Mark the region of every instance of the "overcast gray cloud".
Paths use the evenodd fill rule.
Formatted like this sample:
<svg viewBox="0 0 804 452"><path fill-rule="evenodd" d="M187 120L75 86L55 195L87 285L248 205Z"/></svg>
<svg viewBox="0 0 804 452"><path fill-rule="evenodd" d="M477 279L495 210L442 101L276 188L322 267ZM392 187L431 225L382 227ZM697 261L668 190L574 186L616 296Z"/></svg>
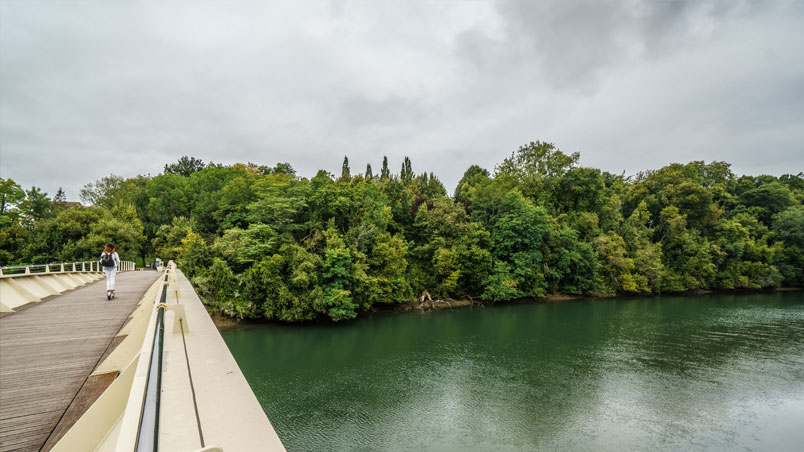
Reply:
<svg viewBox="0 0 804 452"><path fill-rule="evenodd" d="M580 151L582 164L618 173L658 168L673 161L727 160L739 174L804 172L804 9L801 2L679 1L448 1L274 2L252 1L152 2L0 0L0 176L53 193L61 185L74 200L81 186L111 173L127 176L160 173L164 165L186 154L216 163L289 161L304 177L322 168L336 173L345 154L356 171L371 162L376 169L386 154L396 170L405 154L412 158L414 170L436 172L451 190L469 164L492 168L519 145L538 139L553 142L567 152Z"/></svg>

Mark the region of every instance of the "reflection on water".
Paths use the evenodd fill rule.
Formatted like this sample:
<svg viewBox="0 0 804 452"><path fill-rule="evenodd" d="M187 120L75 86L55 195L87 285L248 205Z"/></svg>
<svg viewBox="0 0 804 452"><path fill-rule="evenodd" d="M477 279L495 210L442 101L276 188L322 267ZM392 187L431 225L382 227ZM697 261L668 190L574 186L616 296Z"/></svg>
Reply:
<svg viewBox="0 0 804 452"><path fill-rule="evenodd" d="M465 309L443 312L375 316L340 325L294 326L248 326L221 332L288 451L355 450L426 450L447 451L534 450L607 451L640 450L668 451L799 450L804 441L804 294L797 291L765 294L638 298Z"/></svg>

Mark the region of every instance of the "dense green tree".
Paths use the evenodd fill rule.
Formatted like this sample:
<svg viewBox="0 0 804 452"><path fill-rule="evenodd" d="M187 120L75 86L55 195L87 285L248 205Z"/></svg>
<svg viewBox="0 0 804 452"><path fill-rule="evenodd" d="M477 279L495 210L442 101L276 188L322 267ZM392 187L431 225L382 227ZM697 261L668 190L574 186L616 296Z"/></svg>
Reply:
<svg viewBox="0 0 804 452"><path fill-rule="evenodd" d="M170 260L177 260L183 249L182 241L194 230L192 221L184 217L174 217L170 225L164 225L160 226L153 241L156 256L166 262Z"/></svg>
<svg viewBox="0 0 804 452"><path fill-rule="evenodd" d="M407 251L407 246L401 237L386 232L377 239L376 243L367 255L367 266L364 272L365 277L355 285L354 291L357 299L364 307L369 307L375 304L386 304L404 302L410 297L410 286L405 277L408 264L405 258Z"/></svg>
<svg viewBox="0 0 804 452"><path fill-rule="evenodd" d="M22 253L25 263L42 263L58 261L85 260L94 259L100 254L102 247L108 240L100 244L100 248L92 248L94 243L87 243L86 237L101 224L108 224L111 214L109 210L96 207L79 207L61 211L54 220L41 222L37 224L33 231L25 249ZM104 240L101 236L94 240Z"/></svg>
<svg viewBox="0 0 804 452"><path fill-rule="evenodd" d="M474 187L489 179L489 171L476 165L471 165L466 171L456 187L453 198L455 202L460 202L466 205L472 197L472 192Z"/></svg>
<svg viewBox="0 0 804 452"><path fill-rule="evenodd" d="M664 265L667 271L663 279L663 290L678 291L711 287L717 268L713 260L720 251L712 247L711 243L696 230L687 228L686 216L680 213L679 209L673 205L663 209L660 216L660 229L663 233L661 241L663 253Z"/></svg>
<svg viewBox="0 0 804 452"><path fill-rule="evenodd" d="M278 164L268 172L271 174L283 174L291 176L295 176L297 171L292 167L290 163L284 162L280 163L276 163Z"/></svg>
<svg viewBox="0 0 804 452"><path fill-rule="evenodd" d="M194 173L203 169L205 165L203 161L194 157L182 156L176 163L170 164L166 164L164 168L164 173L174 174L184 176L189 176Z"/></svg>
<svg viewBox="0 0 804 452"><path fill-rule="evenodd" d="M554 144L537 141L521 147L496 167L495 172L495 178L500 180L510 188L516 186L527 197L537 202L545 199L549 193L553 191L556 180L577 164L579 157L578 153L567 155L556 148Z"/></svg>
<svg viewBox="0 0 804 452"><path fill-rule="evenodd" d="M521 147L502 162L496 169L497 174L514 177L523 184L536 177L558 177L577 164L580 156L577 152L567 155L556 148L554 144L536 141Z"/></svg>
<svg viewBox="0 0 804 452"><path fill-rule="evenodd" d="M125 195L124 186L124 178L113 174L102 178L93 183L86 184L80 191L79 196L82 201L90 205L95 206L109 208L116 206Z"/></svg>
<svg viewBox="0 0 804 452"><path fill-rule="evenodd" d="M351 280L353 262L351 254L342 239L332 226L324 232L326 239L326 248L324 254L324 262L322 272L322 281L323 297L317 307L320 311L324 312L334 321L355 318L358 305L352 301Z"/></svg>
<svg viewBox="0 0 804 452"><path fill-rule="evenodd" d="M618 292L650 292L644 279L640 280L633 275L635 268L634 259L629 256L626 248L624 239L614 231L609 232L596 238L594 245L599 261L600 272L596 283L596 292L611 294Z"/></svg>
<svg viewBox="0 0 804 452"><path fill-rule="evenodd" d="M89 232L75 243L75 256L81 256L87 259L99 256L105 244L111 242L115 244L115 250L120 256L121 260L134 260L135 256L139 255L141 244L144 240L143 227L132 206L122 205L110 210L104 210L102 219L92 225Z"/></svg>
<svg viewBox="0 0 804 452"><path fill-rule="evenodd" d="M285 245L280 249L281 261L276 254L271 259L271 265L281 265L275 274L283 277L278 281L274 280L271 290L274 295L265 299L264 309L265 313L273 313L274 317L286 321L293 321L308 320L319 314L325 313L319 309L322 305L323 293L320 274L323 260L318 256L297 245ZM271 319L271 314L266 316Z"/></svg>
<svg viewBox="0 0 804 452"><path fill-rule="evenodd" d="M19 185L10 179L4 179L0 178L0 214L5 214L17 207L20 202L25 198L25 193Z"/></svg>
<svg viewBox="0 0 804 452"><path fill-rule="evenodd" d="M280 233L297 233L302 229L307 219L307 200L310 190L308 181L282 174L263 176L254 183L253 188L257 199L247 206L248 212L248 222L253 223L270 225Z"/></svg>
<svg viewBox="0 0 804 452"><path fill-rule="evenodd" d="M635 280L636 289L641 291L648 290L658 293L661 289L665 272L662 257L661 243L653 243L651 239L653 232L651 215L644 200L637 207L623 224L621 228L622 234L628 255L634 262L634 268L632 275ZM602 265L603 272L607 270L605 265Z"/></svg>
<svg viewBox="0 0 804 452"><path fill-rule="evenodd" d="M191 207L190 218L194 222L197 231L207 235L216 233L224 227L220 221L225 218L219 211L222 207L226 206L230 199L223 199L225 195L224 189L235 179L255 178L256 175L265 172L265 168L241 166L235 167L226 167L218 165L210 165L203 169L192 173L187 179L187 189L192 195L190 202Z"/></svg>
<svg viewBox="0 0 804 452"><path fill-rule="evenodd" d="M593 287L598 265L592 244L579 240L577 231L566 227L553 226L549 236L549 254L545 257L544 276L549 291L555 293L583 294L587 292Z"/></svg>
<svg viewBox="0 0 804 452"><path fill-rule="evenodd" d="M203 237L191 230L187 234L181 241L181 247L176 263L190 276L203 275L213 259L212 258L209 247Z"/></svg>
<svg viewBox="0 0 804 452"><path fill-rule="evenodd" d="M22 227L20 219L19 205L25 197L25 193L19 185L10 179L4 179L0 178L0 266L26 262L22 259L21 251L29 240L30 233L27 229Z"/></svg>
<svg viewBox="0 0 804 452"><path fill-rule="evenodd" d="M776 180L767 184L763 184L756 188L748 190L740 195L740 201L746 206L756 208L756 216L765 224L771 224L773 215L778 214L795 203L788 188Z"/></svg>
<svg viewBox="0 0 804 452"><path fill-rule="evenodd" d="M607 199L605 183L600 170L588 168L570 168L559 177L550 196L551 203L557 213L583 211L599 213Z"/></svg>
<svg viewBox="0 0 804 452"><path fill-rule="evenodd" d="M217 192L217 204L213 213L213 217L218 225L218 233L232 228L246 228L249 223L249 215L248 206L257 200L257 195L254 189L253 184L255 178L246 174L242 175L229 180L226 185Z"/></svg>
<svg viewBox="0 0 804 452"><path fill-rule="evenodd" d="M18 206L20 213L20 218L31 230L37 222L51 217L53 208L51 200L48 198L47 193L42 192L38 187L33 187L25 192L25 196Z"/></svg>
<svg viewBox="0 0 804 452"><path fill-rule="evenodd" d="M411 267L408 278L416 294L420 294L426 291L440 297L457 297L482 293L483 284L491 269L490 234L479 224L471 221L460 206L441 198L433 202L431 209L424 204L419 208L413 225L408 234L416 246L410 250L408 257Z"/></svg>
<svg viewBox="0 0 804 452"><path fill-rule="evenodd" d="M105 209L94 207L79 207L60 210L54 218L37 222L27 238L24 248L18 250L19 263L40 263L96 260L106 243L111 242L116 245L116 249L122 260L134 260L138 254L144 238L142 225L133 206L122 205L114 209Z"/></svg>
<svg viewBox="0 0 804 452"><path fill-rule="evenodd" d="M492 254L495 261L493 267L495 271L507 267L516 286L518 297L533 296L542 296L546 293L547 285L543 271L543 266L547 250L547 241L549 230L549 217L543 208L536 207L517 190L509 192L501 201L499 213L493 217L489 229L492 246ZM497 280L509 281L503 275L497 274ZM503 262L507 266L500 266L495 262Z"/></svg>
<svg viewBox="0 0 804 452"><path fill-rule="evenodd" d="M791 285L804 286L804 207L800 206L795 206L787 209L776 216L773 226L774 231L783 244L777 264L786 285Z"/></svg>
<svg viewBox="0 0 804 452"><path fill-rule="evenodd" d="M638 176L635 184L630 187L626 196L626 210L630 213L637 204L644 201L651 214L652 218L659 218L664 208L675 207L689 225L697 230L705 232L707 227L715 224L720 215L719 209L715 203L712 190L701 184L702 178L698 175L700 166L694 163L686 165L672 164L659 170Z"/></svg>

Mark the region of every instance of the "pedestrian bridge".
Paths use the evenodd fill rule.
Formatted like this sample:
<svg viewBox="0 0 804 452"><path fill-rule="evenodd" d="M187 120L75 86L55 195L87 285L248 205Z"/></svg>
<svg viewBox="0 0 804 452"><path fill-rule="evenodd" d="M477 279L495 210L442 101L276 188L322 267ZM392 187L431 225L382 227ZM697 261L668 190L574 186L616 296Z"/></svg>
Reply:
<svg viewBox="0 0 804 452"><path fill-rule="evenodd" d="M0 451L234 451L284 451L282 444L195 291L180 270L171 262L165 271L125 271L117 275L115 300L106 301L105 285L97 268L70 264L44 269L5 271L0 278L0 296L6 308L0 321ZM51 278L68 279L61 291L53 288ZM133 264L122 268L133 270Z"/></svg>

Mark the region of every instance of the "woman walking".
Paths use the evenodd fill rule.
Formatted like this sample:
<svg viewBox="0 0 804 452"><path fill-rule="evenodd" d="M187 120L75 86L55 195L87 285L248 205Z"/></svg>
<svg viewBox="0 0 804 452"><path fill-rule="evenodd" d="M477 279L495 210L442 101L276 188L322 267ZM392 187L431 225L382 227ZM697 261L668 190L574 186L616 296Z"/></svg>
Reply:
<svg viewBox="0 0 804 452"><path fill-rule="evenodd" d="M101 265L103 266L106 277L107 300L114 298L115 282L115 277L118 266L120 262L119 256L117 252L115 252L115 246L111 243L107 243L104 248L104 250L101 255Z"/></svg>

